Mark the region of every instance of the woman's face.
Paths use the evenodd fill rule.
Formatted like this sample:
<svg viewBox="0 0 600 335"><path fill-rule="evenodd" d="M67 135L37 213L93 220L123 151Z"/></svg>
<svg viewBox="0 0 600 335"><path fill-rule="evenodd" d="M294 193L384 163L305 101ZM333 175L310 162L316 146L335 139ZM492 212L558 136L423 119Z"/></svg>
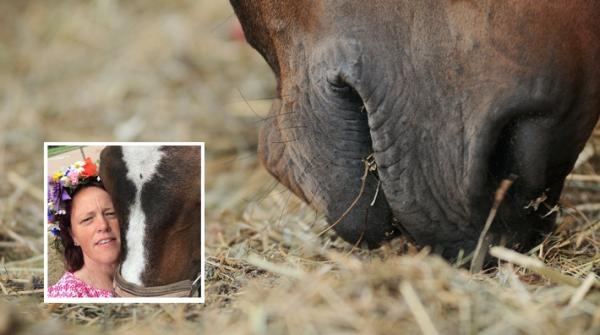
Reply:
<svg viewBox="0 0 600 335"><path fill-rule="evenodd" d="M84 263L87 265L108 265L117 264L120 251L120 227L114 210L112 201L107 192L98 187L86 187L78 192L73 199L71 214L71 234L75 243L81 247L84 257Z"/></svg>

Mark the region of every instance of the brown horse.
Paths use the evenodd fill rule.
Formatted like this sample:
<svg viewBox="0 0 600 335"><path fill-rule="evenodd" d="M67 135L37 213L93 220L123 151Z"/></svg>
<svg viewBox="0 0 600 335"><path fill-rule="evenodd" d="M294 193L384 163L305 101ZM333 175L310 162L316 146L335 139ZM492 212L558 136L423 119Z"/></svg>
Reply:
<svg viewBox="0 0 600 335"><path fill-rule="evenodd" d="M120 296L192 296L199 292L201 263L201 146L108 146L101 152L100 175L106 189L113 199L115 210L121 222L121 238L122 244L121 265L115 277L115 291Z"/></svg>
<svg viewBox="0 0 600 335"><path fill-rule="evenodd" d="M338 234L350 242L374 248L385 240L403 233L421 245L430 245L449 259L455 257L461 248L467 253L474 249L494 200L494 193L502 181L514 175L518 176L501 205L490 231L494 241L527 250L553 227L555 216L551 210L559 199L564 182L597 121L600 108L600 1L578 0L508 0L504 1L402 0L338 1L314 0L231 0L249 43L259 51L276 74L278 93L260 135L259 154L266 168L289 189L326 216Z"/></svg>

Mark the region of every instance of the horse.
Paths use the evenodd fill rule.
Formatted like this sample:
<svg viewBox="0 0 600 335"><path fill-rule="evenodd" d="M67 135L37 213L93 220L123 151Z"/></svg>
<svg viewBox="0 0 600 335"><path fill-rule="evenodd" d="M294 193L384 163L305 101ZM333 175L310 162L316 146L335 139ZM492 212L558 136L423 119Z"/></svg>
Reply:
<svg viewBox="0 0 600 335"><path fill-rule="evenodd" d="M120 264L115 275L114 286L116 295L123 297L162 297L169 296L180 297L200 295L201 260L201 146L107 146L101 151L99 174L106 190L112 197L116 214L120 221L122 246Z"/></svg>
<svg viewBox="0 0 600 335"><path fill-rule="evenodd" d="M347 242L372 249L401 234L420 246L427 246L451 261L476 249L482 234L494 244L503 244L524 252L536 246L554 226L557 205L564 183L600 116L600 24L600 2L583 0L499 1L400 1L396 0L342 1L230 0L243 28L247 41L262 55L275 74L278 92L259 134L258 155L266 169L287 188L326 217L332 229ZM501 185L512 185L504 197L497 197Z"/></svg>

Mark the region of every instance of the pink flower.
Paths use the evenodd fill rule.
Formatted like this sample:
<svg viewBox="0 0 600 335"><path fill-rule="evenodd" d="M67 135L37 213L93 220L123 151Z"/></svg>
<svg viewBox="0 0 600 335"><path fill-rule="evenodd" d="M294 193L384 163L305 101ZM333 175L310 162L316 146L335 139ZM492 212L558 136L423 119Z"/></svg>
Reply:
<svg viewBox="0 0 600 335"><path fill-rule="evenodd" d="M73 170L75 171L71 171L71 174L70 172L69 176L71 182L71 185L75 186L78 182L78 175L77 171Z"/></svg>

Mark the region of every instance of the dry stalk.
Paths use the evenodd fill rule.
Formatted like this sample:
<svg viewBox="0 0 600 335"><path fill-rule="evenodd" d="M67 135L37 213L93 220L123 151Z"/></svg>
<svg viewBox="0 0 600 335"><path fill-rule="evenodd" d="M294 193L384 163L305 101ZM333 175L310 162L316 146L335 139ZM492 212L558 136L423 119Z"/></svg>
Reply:
<svg viewBox="0 0 600 335"><path fill-rule="evenodd" d="M269 262L255 254L251 254L247 257L246 261L250 264L257 267L272 273L291 278L300 279L305 276L305 273L301 270L279 265L271 262Z"/></svg>
<svg viewBox="0 0 600 335"><path fill-rule="evenodd" d="M34 290L25 290L13 292L8 295L12 295L19 296L23 295L42 294L43 294L44 290L45 289L36 289Z"/></svg>
<svg viewBox="0 0 600 335"><path fill-rule="evenodd" d="M589 273L583 282L575 292L570 300L568 305L572 307L573 306L577 305L585 296L589 291L591 289L595 282L595 274L593 273Z"/></svg>
<svg viewBox="0 0 600 335"><path fill-rule="evenodd" d="M576 210L581 211L585 211L590 212L599 211L600 209L600 203L587 203L579 205L578 205L574 207Z"/></svg>
<svg viewBox="0 0 600 335"><path fill-rule="evenodd" d="M28 180L22 177L13 171L9 171L7 177L8 181L14 186L18 188L24 188L27 193L38 201L43 202L44 200L43 190L35 186Z"/></svg>
<svg viewBox="0 0 600 335"><path fill-rule="evenodd" d="M571 181L590 182L600 182L600 176L596 175L585 175L575 174L571 174L566 177L567 180Z"/></svg>
<svg viewBox="0 0 600 335"><path fill-rule="evenodd" d="M0 288L2 291L4 295L8 295L9 294L7 290L3 284L1 280L0 283Z"/></svg>
<svg viewBox="0 0 600 335"><path fill-rule="evenodd" d="M476 248L473 254L473 259L471 263L470 272L474 273L482 271L483 264L489 248L488 239L488 233L492 223L497 213L497 211L507 192L517 177L512 175L508 178L503 180L495 193L494 202L479 238Z"/></svg>
<svg viewBox="0 0 600 335"><path fill-rule="evenodd" d="M36 254L36 255L41 253L36 246L34 242L25 237L22 236L9 228L5 226L1 227L7 235L15 241L26 247Z"/></svg>
<svg viewBox="0 0 600 335"><path fill-rule="evenodd" d="M495 257L502 260L518 265L546 278L551 281L557 283L577 287L581 284L580 280L574 277L562 273L549 267L545 266L543 262L538 259L524 255L515 251L502 247L492 247L490 250L490 254Z"/></svg>
<svg viewBox="0 0 600 335"><path fill-rule="evenodd" d="M413 287L408 281L403 281L400 285L400 291L410 310L422 331L426 335L435 335L439 334L426 310Z"/></svg>

